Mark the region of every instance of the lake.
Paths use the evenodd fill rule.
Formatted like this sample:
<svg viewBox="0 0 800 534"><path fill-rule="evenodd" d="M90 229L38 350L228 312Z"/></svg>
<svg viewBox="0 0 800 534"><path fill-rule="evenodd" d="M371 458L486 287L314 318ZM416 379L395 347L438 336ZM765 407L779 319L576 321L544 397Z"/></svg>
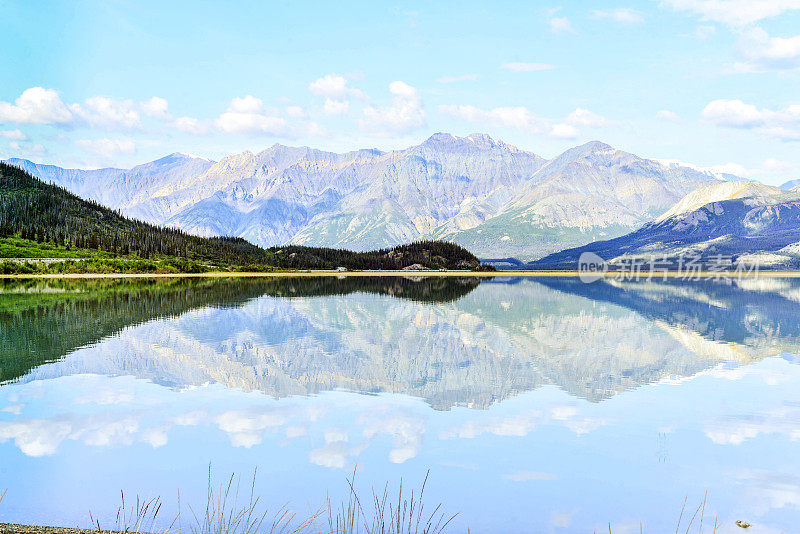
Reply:
<svg viewBox="0 0 800 534"><path fill-rule="evenodd" d="M347 498L349 476L369 500L370 488L418 488L429 471L424 504L458 514L445 532L608 532L640 532L673 532L685 503L683 526L705 499L704 532L717 517L723 532L738 532L737 519L754 525L748 532L797 532L800 500L800 280L776 278L733 281L581 281L576 278L499 278L392 278L326 277L227 279L2 281L0 290L0 489L9 488L0 505L0 521L89 527L91 514L105 528L113 527L121 496L162 497L165 510L184 510L204 508L210 467L214 486L236 472L247 486L257 466L255 491L272 510L285 506L301 515L324 504L327 495L336 504Z"/></svg>

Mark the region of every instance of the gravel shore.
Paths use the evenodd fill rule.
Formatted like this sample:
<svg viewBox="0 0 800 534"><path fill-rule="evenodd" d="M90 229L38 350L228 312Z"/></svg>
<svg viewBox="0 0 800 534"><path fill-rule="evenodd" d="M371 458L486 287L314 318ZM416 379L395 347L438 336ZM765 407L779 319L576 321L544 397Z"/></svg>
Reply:
<svg viewBox="0 0 800 534"><path fill-rule="evenodd" d="M116 534L116 531L109 531L105 530L101 531L59 527L37 526L4 523L0 523L0 534L88 534L92 533L97 534Z"/></svg>

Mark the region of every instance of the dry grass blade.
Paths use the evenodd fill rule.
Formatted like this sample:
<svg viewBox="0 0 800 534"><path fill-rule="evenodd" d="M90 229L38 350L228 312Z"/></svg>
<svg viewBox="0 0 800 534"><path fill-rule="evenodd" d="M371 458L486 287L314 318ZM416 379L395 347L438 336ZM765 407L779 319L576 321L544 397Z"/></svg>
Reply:
<svg viewBox="0 0 800 534"><path fill-rule="evenodd" d="M390 495L388 484L384 486L383 492L379 494L374 491L372 497L373 509L369 515L364 510L355 487L355 469L352 477L348 479L349 493L348 500L334 513L329 498L327 507L331 534L356 534L360 532L362 524L365 534L441 534L457 515L447 516L442 512L441 504L436 506L430 514L425 514L424 495L429 475L427 472L418 495L413 490L408 494L404 493L404 486L401 480L396 497Z"/></svg>
<svg viewBox="0 0 800 534"><path fill-rule="evenodd" d="M704 497L704 499L702 503L702 507L699 526L698 532L702 534L702 528L704 517L705 508L708 494L706 490Z"/></svg>
<svg viewBox="0 0 800 534"><path fill-rule="evenodd" d="M157 526L162 508L162 503L160 497L144 500L137 496L134 504L129 506L125 498L124 492L121 491L121 505L118 507L116 515L116 531L130 534L149 533L170 533L174 524L174 519L168 528L159 530L158 531ZM99 519L95 518L90 509L89 513L91 526L98 531L103 531Z"/></svg>
<svg viewBox="0 0 800 534"><path fill-rule="evenodd" d="M683 515L684 515L687 502L688 498L688 493L685 497L683 505L681 509L681 510L678 523L676 527L675 534L678 534L682 521Z"/></svg>
<svg viewBox="0 0 800 534"><path fill-rule="evenodd" d="M201 520L190 506L195 522L189 529L194 534L255 534L263 532L271 534L298 534L313 527L322 510L315 511L297 525L293 526L296 515L288 510L285 505L277 510L271 521L267 522L269 510L261 505L261 498L256 496L255 487L258 469L254 470L246 500L240 500L241 477L233 474L216 491L212 479L212 470L209 464L206 506Z"/></svg>
<svg viewBox="0 0 800 534"><path fill-rule="evenodd" d="M701 509L702 505L703 504L699 505L692 517L686 529L686 534L688 534L689 531L693 523Z"/></svg>

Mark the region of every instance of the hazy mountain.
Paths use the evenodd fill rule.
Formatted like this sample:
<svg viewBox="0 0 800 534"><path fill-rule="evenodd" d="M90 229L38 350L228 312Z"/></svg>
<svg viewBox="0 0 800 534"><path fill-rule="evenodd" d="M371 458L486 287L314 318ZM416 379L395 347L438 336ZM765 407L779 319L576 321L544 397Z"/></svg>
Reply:
<svg viewBox="0 0 800 534"><path fill-rule="evenodd" d="M94 200L114 209L120 209L126 215L157 224L163 224L163 217L158 209L160 193L172 184L200 175L210 168L215 162L179 153L174 153L154 161L128 169L107 168L94 170L66 169L57 166L36 164L27 160L14 158L8 159L6 163L14 165L47 182L55 183L84 198Z"/></svg>
<svg viewBox="0 0 800 534"><path fill-rule="evenodd" d="M780 188L786 190L790 190L800 186L800 179L796 179L794 180L788 181L780 186Z"/></svg>
<svg viewBox="0 0 800 534"><path fill-rule="evenodd" d="M534 174L521 190L496 216L473 228L454 233L438 232L433 235L439 238L448 238L484 256L534 258L568 247L586 243L599 239L622 235L650 220L655 214L660 214L689 191L716 181L713 175L690 167L668 166L653 160L647 160L596 141L572 148L550 161Z"/></svg>
<svg viewBox="0 0 800 534"><path fill-rule="evenodd" d="M366 250L422 238L442 238L462 244L483 258L513 256L530 259L567 247L624 234L662 213L689 191L719 180L714 174L690 166L644 159L596 141L571 149L549 161L480 133L461 138L438 132L418 146L396 151L362 150L340 154L303 147L273 146L256 154L245 152L214 162L177 154L129 170L113 169L82 171L34 164L25 160L8 160L38 176L149 222L177 227L199 235L238 235L261 245L292 243Z"/></svg>
<svg viewBox="0 0 800 534"><path fill-rule="evenodd" d="M722 182L701 188L687 195L668 211L634 232L620 237L558 252L536 261L536 265L575 268L582 253L590 251L611 262L640 257L677 257L681 255L700 255L703 261L711 261L720 255L748 263L757 262L761 265L787 266L800 264L800 190L785 191L779 188L751 181Z"/></svg>

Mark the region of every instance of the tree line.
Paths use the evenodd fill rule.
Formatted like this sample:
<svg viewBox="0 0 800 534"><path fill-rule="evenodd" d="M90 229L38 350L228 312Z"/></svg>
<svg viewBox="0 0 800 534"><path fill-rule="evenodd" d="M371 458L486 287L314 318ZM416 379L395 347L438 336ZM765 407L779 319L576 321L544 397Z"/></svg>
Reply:
<svg viewBox="0 0 800 534"><path fill-rule="evenodd" d="M15 236L40 243L51 243L70 249L90 249L108 252L117 256L135 256L146 259L172 257L219 266L264 270L273 268L294 269L334 269L338 268L379 270L400 269L416 264L432 269L474 269L480 266L479 260L464 248L452 243L437 241L424 241L368 252L356 252L339 249L298 246L287 246L264 249L237 237L216 237L206 238L192 235L175 228L161 227L127 217L94 201L80 198L62 187L44 182L21 169L0 162L0 238Z"/></svg>

